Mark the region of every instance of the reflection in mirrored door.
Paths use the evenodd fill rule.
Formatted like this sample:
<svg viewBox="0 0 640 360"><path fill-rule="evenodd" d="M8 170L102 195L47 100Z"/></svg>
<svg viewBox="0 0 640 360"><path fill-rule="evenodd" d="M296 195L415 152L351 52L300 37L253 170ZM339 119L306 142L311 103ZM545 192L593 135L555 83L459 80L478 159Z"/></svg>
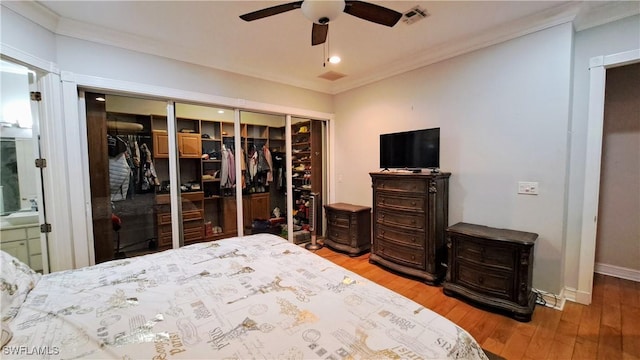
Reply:
<svg viewBox="0 0 640 360"><path fill-rule="evenodd" d="M171 248L171 213L167 183L169 174L166 160L168 156L166 102L85 92L88 151L91 192L95 263L115 259Z"/></svg>
<svg viewBox="0 0 640 360"><path fill-rule="evenodd" d="M46 272L46 260L43 255L47 250L42 248L46 241L42 242L39 223L40 213L44 213L42 205L43 200L39 172L34 163L39 151L37 117L37 106L32 106L30 96L30 79L35 80L34 73L24 66L5 60L0 60L1 105L2 109L0 116L0 249L14 256L37 271Z"/></svg>

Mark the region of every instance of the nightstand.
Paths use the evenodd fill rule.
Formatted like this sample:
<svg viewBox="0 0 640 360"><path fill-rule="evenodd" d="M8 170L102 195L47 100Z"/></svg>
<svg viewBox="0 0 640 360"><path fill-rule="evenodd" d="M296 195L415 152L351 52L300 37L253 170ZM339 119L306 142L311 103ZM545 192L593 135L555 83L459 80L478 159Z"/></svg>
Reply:
<svg viewBox="0 0 640 360"><path fill-rule="evenodd" d="M336 203L324 206L326 214L327 224L326 238L324 240L324 244L337 250L346 252L351 256L355 256L368 251L371 246L371 208L367 207L343 203Z"/></svg>
<svg viewBox="0 0 640 360"><path fill-rule="evenodd" d="M534 245L538 235L534 233L503 229L465 223L459 223L447 228L447 245L449 249L447 276L442 288L445 294L451 296L456 295L485 306L511 314L517 321L530 321L535 305L536 296L532 290L532 275L534 256Z"/></svg>

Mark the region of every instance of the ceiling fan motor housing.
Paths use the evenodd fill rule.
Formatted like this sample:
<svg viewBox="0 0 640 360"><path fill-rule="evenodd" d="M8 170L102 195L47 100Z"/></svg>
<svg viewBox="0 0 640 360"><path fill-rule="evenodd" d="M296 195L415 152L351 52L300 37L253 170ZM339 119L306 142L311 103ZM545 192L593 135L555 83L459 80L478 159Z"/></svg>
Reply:
<svg viewBox="0 0 640 360"><path fill-rule="evenodd" d="M343 12L345 8L345 0L304 0L301 6L301 10L306 17L313 22L322 25L324 25L336 19L339 14Z"/></svg>

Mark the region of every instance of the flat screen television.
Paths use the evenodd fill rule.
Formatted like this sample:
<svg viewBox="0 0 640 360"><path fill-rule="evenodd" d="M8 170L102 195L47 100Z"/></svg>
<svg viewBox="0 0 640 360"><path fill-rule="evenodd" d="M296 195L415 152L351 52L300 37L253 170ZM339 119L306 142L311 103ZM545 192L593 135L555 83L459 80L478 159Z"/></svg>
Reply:
<svg viewBox="0 0 640 360"><path fill-rule="evenodd" d="M429 168L434 169L439 169L440 128L425 129L385 134L380 134L380 168L387 169L403 169L416 170Z"/></svg>

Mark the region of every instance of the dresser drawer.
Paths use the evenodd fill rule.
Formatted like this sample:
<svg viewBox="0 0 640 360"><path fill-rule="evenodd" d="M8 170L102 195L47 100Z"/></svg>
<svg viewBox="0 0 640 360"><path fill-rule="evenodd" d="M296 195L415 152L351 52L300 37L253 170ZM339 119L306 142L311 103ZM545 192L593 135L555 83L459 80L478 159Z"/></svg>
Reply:
<svg viewBox="0 0 640 360"><path fill-rule="evenodd" d="M172 235L170 227L168 232L161 232L159 235L158 242L158 246L160 247L171 246L172 244ZM162 230L163 227L158 228Z"/></svg>
<svg viewBox="0 0 640 360"><path fill-rule="evenodd" d="M457 274L458 284L474 290L480 293L503 299L511 299L513 288L513 274L509 272L490 270L486 268L474 266L473 264L461 261L457 269Z"/></svg>
<svg viewBox="0 0 640 360"><path fill-rule="evenodd" d="M331 240L337 243L347 245L351 244L350 234L350 230L347 228L343 228L330 225L327 230L326 236Z"/></svg>
<svg viewBox="0 0 640 360"><path fill-rule="evenodd" d="M395 262L420 269L424 269L425 265L425 252L411 247L401 246L395 243L378 238L375 242L375 253L382 257Z"/></svg>
<svg viewBox="0 0 640 360"><path fill-rule="evenodd" d="M425 232L401 231L395 228L384 226L385 225L376 224L376 229L375 233L378 239L380 239L418 248L419 249L424 249L425 245Z"/></svg>
<svg viewBox="0 0 640 360"><path fill-rule="evenodd" d="M183 211L183 222L185 222L204 219L203 218L203 211L201 210L191 210L187 211Z"/></svg>
<svg viewBox="0 0 640 360"><path fill-rule="evenodd" d="M464 239L459 239L455 242L457 247L457 255L459 259L499 268L510 271L514 269L515 265L514 262L517 257L515 253L516 249L510 246L506 246L496 242L486 243L488 242L479 241L472 238L466 238Z"/></svg>
<svg viewBox="0 0 640 360"><path fill-rule="evenodd" d="M331 226L346 228L349 228L350 224L350 213L333 211L328 211L327 214L327 221L330 227Z"/></svg>
<svg viewBox="0 0 640 360"><path fill-rule="evenodd" d="M184 223L185 222L204 219L203 218L202 210L190 210L186 211L183 211L182 219ZM158 213L158 223L162 225L171 224L171 213Z"/></svg>
<svg viewBox="0 0 640 360"><path fill-rule="evenodd" d="M425 220L425 215L420 213L405 212L391 211L379 210L376 215L376 223L391 226L398 226L411 229L421 230L425 230L426 223Z"/></svg>
<svg viewBox="0 0 640 360"><path fill-rule="evenodd" d="M195 226L190 228L185 227L184 229L183 227L184 241L185 243L203 240L204 236L204 228L202 224L199 224L199 226Z"/></svg>
<svg viewBox="0 0 640 360"><path fill-rule="evenodd" d="M408 192L425 193L427 190L427 185L426 181L419 180L415 179L381 179L375 182L375 190L395 191Z"/></svg>
<svg viewBox="0 0 640 360"><path fill-rule="evenodd" d="M422 197L398 196L393 194L387 193L378 193L376 197L376 205L380 207L392 208L396 208L404 210L413 211L425 212L426 208L425 199L426 198Z"/></svg>

